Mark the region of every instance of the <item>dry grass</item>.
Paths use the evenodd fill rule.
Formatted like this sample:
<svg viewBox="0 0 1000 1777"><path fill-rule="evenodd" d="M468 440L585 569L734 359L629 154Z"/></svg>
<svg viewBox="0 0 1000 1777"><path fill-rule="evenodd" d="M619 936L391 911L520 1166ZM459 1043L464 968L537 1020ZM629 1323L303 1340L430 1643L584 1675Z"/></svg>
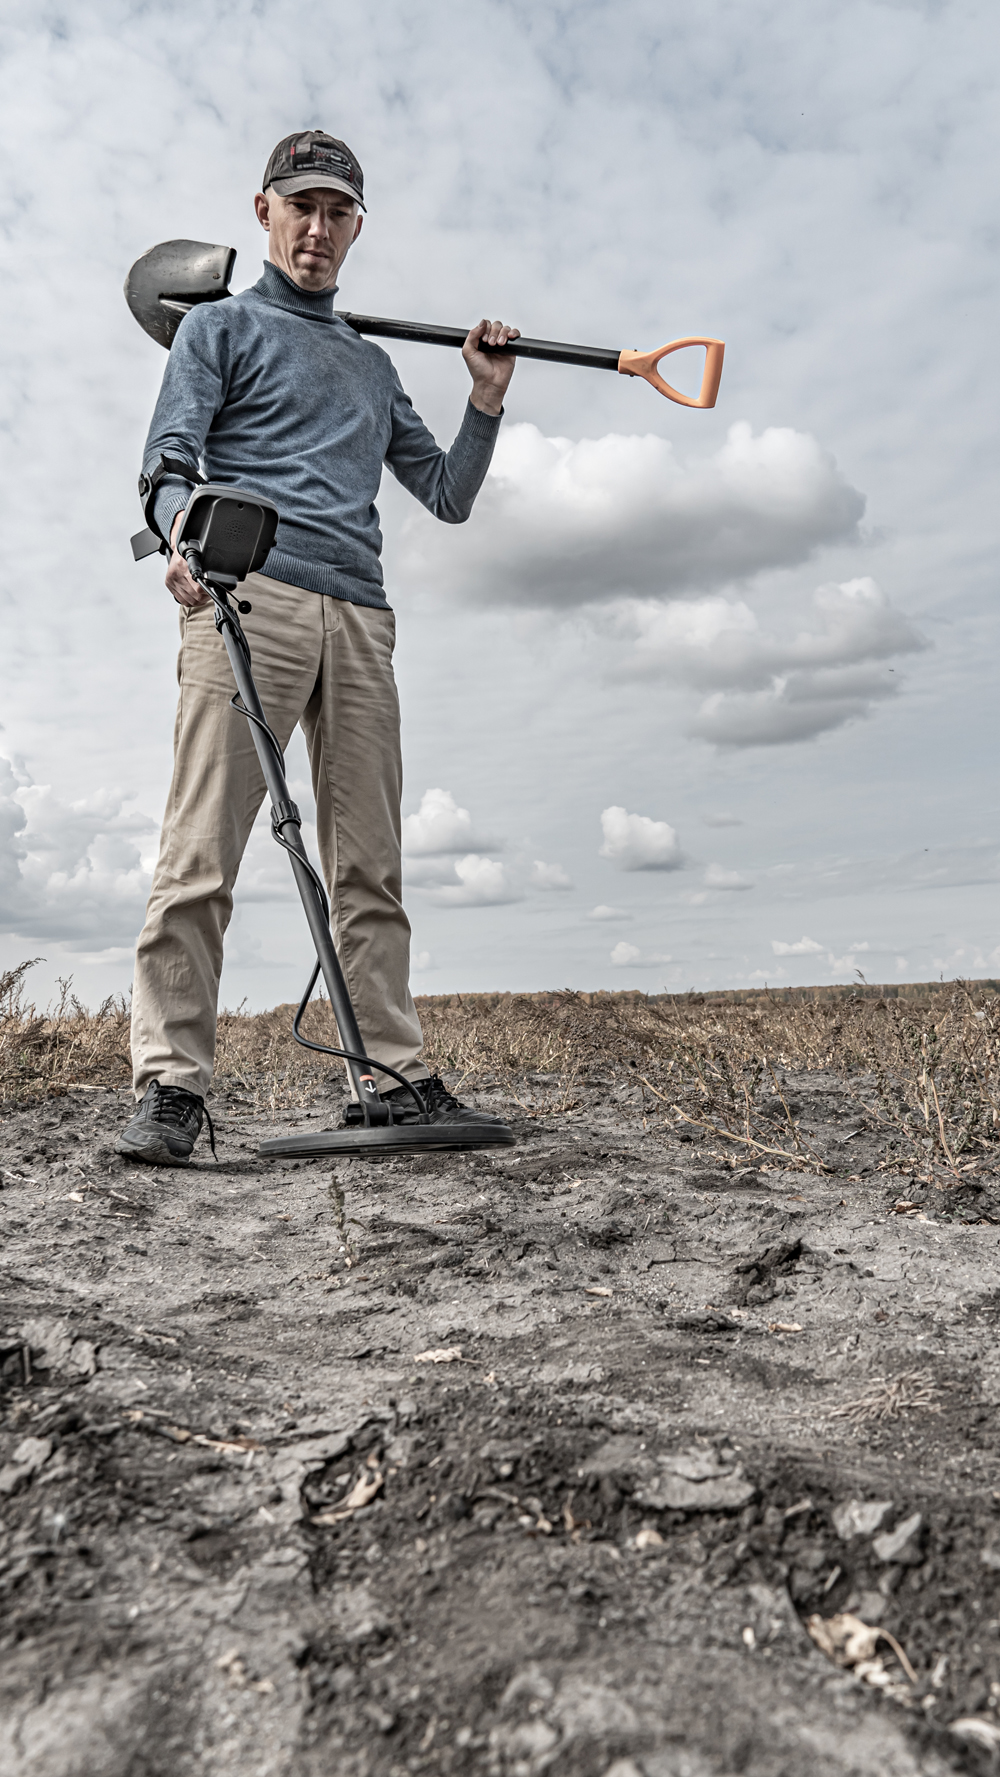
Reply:
<svg viewBox="0 0 1000 1777"><path fill-rule="evenodd" d="M898 1419L903 1411L920 1409L936 1413L941 1411L939 1387L926 1372L912 1370L890 1378L873 1378L865 1395L832 1409L829 1416L833 1418L846 1418L855 1426Z"/></svg>
<svg viewBox="0 0 1000 1777"><path fill-rule="evenodd" d="M821 1171L825 1162L801 1128L787 1071L833 1071L855 1098L860 1119L880 1130L888 1161L928 1179L956 1181L1000 1136L1000 1002L990 982L907 989L905 998L871 989L646 998L640 994L459 995L418 1000L430 1067L454 1072L468 1084L499 1083L531 1116L557 1115L573 1108L581 1082L607 1087L634 1114L697 1132L733 1157ZM124 1000L108 1000L94 1013L81 1006L65 983L60 1004L43 1015L27 999L28 962L0 979L0 1095L8 1103L86 1083L126 1084L129 1078L128 1009ZM218 1025L217 1078L246 1095L265 1116L306 1100L321 1080L340 1079L339 1067L298 1047L291 1036L291 1007L260 1014L222 1013ZM329 1006L320 1000L307 1015L307 1034L335 1042Z"/></svg>
<svg viewBox="0 0 1000 1777"><path fill-rule="evenodd" d="M960 983L925 988L921 997L893 998L867 988L824 995L728 995L649 998L637 994L605 995L469 996L420 1003L429 1050L436 1061L472 1078L491 1076L503 1083L537 1073L555 1077L539 1108L553 1110L571 1103L573 1081L589 1077L621 1089L643 1114L694 1130L734 1156L822 1172L825 1163L801 1128L785 1071L832 1072L848 1087L863 1121L884 1136L887 1161L929 1179L944 1174L956 1181L1000 1136L1000 1002L989 985Z"/></svg>
<svg viewBox="0 0 1000 1777"><path fill-rule="evenodd" d="M125 1001L110 997L94 1013L83 1007L71 991L71 982L60 982L61 998L54 1010L41 1015L26 997L26 977L36 958L0 975L0 1092L3 1102L20 1101L76 1083L99 1081L123 1084L130 1076L129 1045L129 1008Z"/></svg>

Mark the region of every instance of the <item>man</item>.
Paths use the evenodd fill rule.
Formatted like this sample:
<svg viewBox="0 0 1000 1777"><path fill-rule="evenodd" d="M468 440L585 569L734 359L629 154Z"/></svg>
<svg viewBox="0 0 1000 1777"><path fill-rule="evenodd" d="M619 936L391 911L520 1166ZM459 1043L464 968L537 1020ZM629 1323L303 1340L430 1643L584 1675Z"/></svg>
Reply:
<svg viewBox="0 0 1000 1777"><path fill-rule="evenodd" d="M253 288L225 301L196 306L183 318L172 348L145 449L144 471L156 484L152 511L158 531L173 544L192 486L160 460L203 465L210 481L237 484L274 500L282 519L263 571L245 582L253 613L244 620L263 706L283 748L300 720L309 746L321 860L329 889L335 941L368 1052L420 1086L433 1121L496 1121L459 1104L421 1060L422 1035L408 985L410 928L401 903L399 709L392 668L394 618L383 589L376 496L383 464L438 518L456 524L467 519L490 462L515 359L481 350L519 336L516 329L484 320L469 333L462 352L472 378L472 392L455 441L445 454L413 410L387 355L333 315L338 273L363 224L362 168L344 143L317 130L285 137L271 156L254 208L270 245L263 276ZM232 677L210 604L173 548L165 583L182 609L174 770L146 920L136 951L131 1052L138 1109L118 1141L120 1154L161 1165L186 1164L200 1131L213 1068L219 979L236 874L265 789L248 723L230 708ZM387 1095L402 1121L417 1113L402 1086ZM360 1106L348 1104L347 1121L361 1120Z"/></svg>

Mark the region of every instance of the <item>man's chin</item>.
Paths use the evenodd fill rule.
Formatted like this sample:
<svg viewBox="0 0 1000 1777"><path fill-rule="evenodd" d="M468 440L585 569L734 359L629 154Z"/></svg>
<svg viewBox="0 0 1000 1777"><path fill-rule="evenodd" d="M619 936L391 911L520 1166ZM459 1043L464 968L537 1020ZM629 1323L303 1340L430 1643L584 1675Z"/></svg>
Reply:
<svg viewBox="0 0 1000 1777"><path fill-rule="evenodd" d="M299 262L293 263L292 275L301 288L317 293L332 286L330 262Z"/></svg>

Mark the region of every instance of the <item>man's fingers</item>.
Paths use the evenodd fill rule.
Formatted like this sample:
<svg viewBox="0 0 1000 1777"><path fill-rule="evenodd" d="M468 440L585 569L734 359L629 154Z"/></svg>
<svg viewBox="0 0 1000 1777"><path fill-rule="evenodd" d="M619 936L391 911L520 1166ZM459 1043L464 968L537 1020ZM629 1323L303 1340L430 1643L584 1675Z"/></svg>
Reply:
<svg viewBox="0 0 1000 1777"><path fill-rule="evenodd" d="M503 346L509 341L520 337L520 330L496 320L492 321L486 317L471 329L468 337L467 344L492 347Z"/></svg>
<svg viewBox="0 0 1000 1777"><path fill-rule="evenodd" d="M175 551L165 578L165 584L176 602L186 608L197 607L209 602L208 597L196 583L183 559Z"/></svg>
<svg viewBox="0 0 1000 1777"><path fill-rule="evenodd" d="M520 337L520 330L497 320L483 319L469 331L463 350L463 356L473 380L472 404L482 411L493 414L502 412L501 402L515 369L516 357L512 352L496 356L494 348L505 346L508 342Z"/></svg>

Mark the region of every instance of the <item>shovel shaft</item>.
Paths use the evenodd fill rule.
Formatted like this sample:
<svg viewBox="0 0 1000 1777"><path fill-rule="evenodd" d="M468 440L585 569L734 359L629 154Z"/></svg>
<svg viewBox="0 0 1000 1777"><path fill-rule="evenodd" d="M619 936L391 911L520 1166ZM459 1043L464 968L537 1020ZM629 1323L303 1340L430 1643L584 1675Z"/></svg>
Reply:
<svg viewBox="0 0 1000 1777"><path fill-rule="evenodd" d="M644 378L665 397L681 405L698 408L713 408L717 397L724 352L724 342L703 336L688 336L645 354L631 349L608 349L520 337L498 347L480 346L480 350L529 359L602 369ZM338 317L360 334L461 348L467 337L467 330L336 311ZM663 357L690 346L706 348L706 356L700 392L695 397L683 395L660 376L657 366Z"/></svg>
<svg viewBox="0 0 1000 1777"><path fill-rule="evenodd" d="M606 349L520 337L502 346L480 348L504 355L618 371L621 352L617 349ZM361 334L453 347L461 349L467 337L467 329L409 322L337 311L339 318Z"/></svg>

